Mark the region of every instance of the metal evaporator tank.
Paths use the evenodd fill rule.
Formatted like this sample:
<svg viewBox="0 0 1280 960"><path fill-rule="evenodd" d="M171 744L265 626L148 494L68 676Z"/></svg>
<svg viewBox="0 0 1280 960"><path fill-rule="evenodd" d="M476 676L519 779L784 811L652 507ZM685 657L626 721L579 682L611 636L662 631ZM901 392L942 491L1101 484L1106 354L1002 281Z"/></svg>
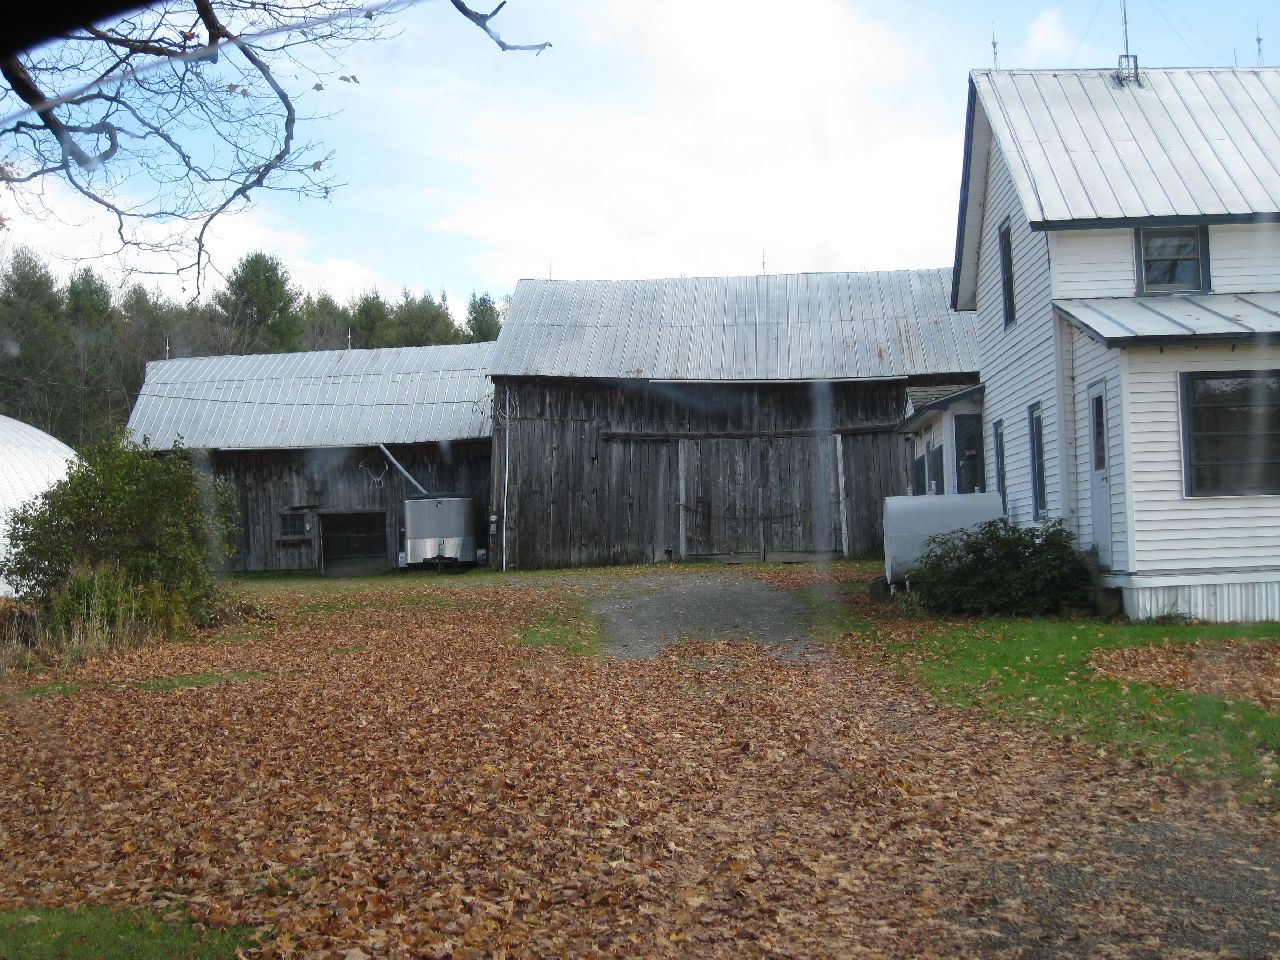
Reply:
<svg viewBox="0 0 1280 960"><path fill-rule="evenodd" d="M410 565L434 561L439 562L476 563L476 533L472 498L450 497L410 499L404 502L405 561Z"/></svg>

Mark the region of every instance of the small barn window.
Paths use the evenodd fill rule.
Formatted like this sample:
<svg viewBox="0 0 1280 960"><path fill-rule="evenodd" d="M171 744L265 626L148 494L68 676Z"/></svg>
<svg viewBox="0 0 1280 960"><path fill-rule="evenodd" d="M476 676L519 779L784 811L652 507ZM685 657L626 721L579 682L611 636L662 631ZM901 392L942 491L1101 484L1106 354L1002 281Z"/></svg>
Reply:
<svg viewBox="0 0 1280 960"><path fill-rule="evenodd" d="M932 440L926 445L929 493L940 495L946 493L944 471L943 448L941 444L934 444Z"/></svg>
<svg viewBox="0 0 1280 960"><path fill-rule="evenodd" d="M1029 433L1031 476L1033 499L1033 517L1038 520L1045 517L1047 510L1046 481L1043 434L1042 405L1038 402L1029 406Z"/></svg>
<svg viewBox="0 0 1280 960"><path fill-rule="evenodd" d="M1280 495L1280 370L1209 373L1188 373L1182 375L1185 482L1187 496Z"/></svg>
<svg viewBox="0 0 1280 960"><path fill-rule="evenodd" d="M1007 513L1007 502L1005 464L1005 441L1003 420L997 420L993 425L993 449L995 461L996 484L1002 503L1002 507Z"/></svg>
<svg viewBox="0 0 1280 960"><path fill-rule="evenodd" d="M306 519L306 514L301 512L281 512L279 516L279 537L284 538L302 538L308 535Z"/></svg>
<svg viewBox="0 0 1280 960"><path fill-rule="evenodd" d="M1139 229L1136 233L1138 264L1139 294L1164 294L1183 292L1204 292L1209 290L1208 229L1204 225L1181 228Z"/></svg>
<svg viewBox="0 0 1280 960"><path fill-rule="evenodd" d="M1000 228L999 233L1000 262L1002 291L1003 313L1005 327L1012 326L1016 321L1016 311L1014 291L1013 256L1010 224L1006 221Z"/></svg>

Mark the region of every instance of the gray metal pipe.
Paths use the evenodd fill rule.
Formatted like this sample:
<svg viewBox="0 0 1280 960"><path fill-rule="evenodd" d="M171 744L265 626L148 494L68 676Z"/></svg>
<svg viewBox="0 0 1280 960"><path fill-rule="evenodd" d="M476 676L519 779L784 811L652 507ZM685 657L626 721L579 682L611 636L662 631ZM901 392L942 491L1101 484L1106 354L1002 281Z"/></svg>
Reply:
<svg viewBox="0 0 1280 960"><path fill-rule="evenodd" d="M422 495L427 496L428 492L397 460L383 444L380 443L376 445L392 466L394 466Z"/></svg>

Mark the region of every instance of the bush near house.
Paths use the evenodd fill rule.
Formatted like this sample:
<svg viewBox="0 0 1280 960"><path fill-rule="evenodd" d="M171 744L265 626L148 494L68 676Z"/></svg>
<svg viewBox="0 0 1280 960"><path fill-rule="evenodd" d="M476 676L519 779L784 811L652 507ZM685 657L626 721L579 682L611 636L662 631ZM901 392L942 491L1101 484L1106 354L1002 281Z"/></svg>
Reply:
<svg viewBox="0 0 1280 960"><path fill-rule="evenodd" d="M928 550L908 576L914 599L928 612L951 614L1033 616L1055 613L1064 606L1087 603L1091 582L1090 565L1084 554L1075 549L1073 534L1064 528L1060 520L1020 528L1001 518L966 529L932 537L927 542Z"/></svg>
<svg viewBox="0 0 1280 960"><path fill-rule="evenodd" d="M25 633L25 642L52 642L58 648L92 639L105 645L152 635L170 635L188 623L205 624L216 614L219 592L209 568L229 551L235 508L228 489L202 479L185 450L158 453L119 430L76 463L62 481L12 516L9 526L10 555L0 563L0 574L16 587L22 613L8 616L6 634Z"/></svg>

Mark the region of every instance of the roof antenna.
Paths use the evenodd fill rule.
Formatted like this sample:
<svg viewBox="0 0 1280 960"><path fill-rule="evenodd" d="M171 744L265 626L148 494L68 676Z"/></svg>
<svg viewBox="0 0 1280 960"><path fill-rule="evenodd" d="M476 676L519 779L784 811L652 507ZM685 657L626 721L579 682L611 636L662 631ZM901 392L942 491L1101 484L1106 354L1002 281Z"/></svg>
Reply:
<svg viewBox="0 0 1280 960"><path fill-rule="evenodd" d="M352 347L352 329L350 325L348 328L347 344L347 348L349 351Z"/></svg>
<svg viewBox="0 0 1280 960"><path fill-rule="evenodd" d="M1256 23L1256 30L1257 34L1256 38L1257 50L1257 64L1260 69L1263 65L1262 38L1260 32L1260 21Z"/></svg>
<svg viewBox="0 0 1280 960"><path fill-rule="evenodd" d="M170 338L167 332L165 335L165 358L166 360L170 359Z"/></svg>
<svg viewBox="0 0 1280 960"><path fill-rule="evenodd" d="M1130 53L1127 11L1127 0L1121 0L1124 53L1119 57L1118 68L1116 75L1117 79L1120 83L1131 81L1135 83L1139 83L1138 62L1137 56Z"/></svg>
<svg viewBox="0 0 1280 960"><path fill-rule="evenodd" d="M998 47L994 22L992 23L992 34L991 45L993 57L993 69L999 70L998 51Z"/></svg>
<svg viewBox="0 0 1280 960"><path fill-rule="evenodd" d="M762 275L766 273L765 251L762 247L761 272Z"/></svg>

